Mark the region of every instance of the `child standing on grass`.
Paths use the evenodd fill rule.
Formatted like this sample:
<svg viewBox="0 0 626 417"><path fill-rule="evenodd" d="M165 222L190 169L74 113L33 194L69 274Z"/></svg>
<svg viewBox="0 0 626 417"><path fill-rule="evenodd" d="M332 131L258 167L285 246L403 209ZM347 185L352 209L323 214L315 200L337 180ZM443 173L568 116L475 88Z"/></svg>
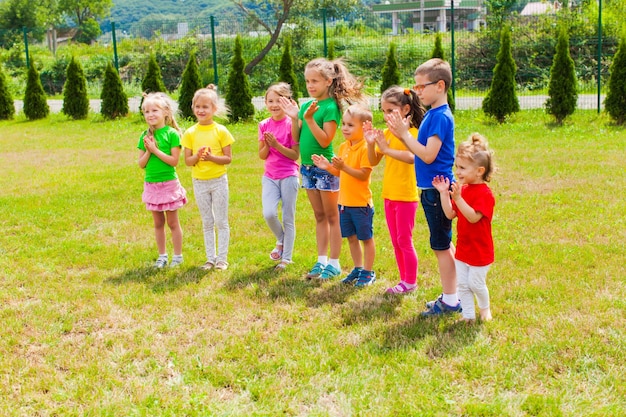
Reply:
<svg viewBox="0 0 626 417"><path fill-rule="evenodd" d="M491 226L495 200L493 194L487 184L494 170L493 154L483 136L473 133L468 140L459 146L455 163L458 182L450 184L449 179L442 176L434 177L433 184L440 194L443 208L447 218L452 219L457 217L457 240L455 258L458 286L463 318L466 321L474 321L476 317L474 303L475 296L480 310L480 319L486 321L491 320L489 292L486 283L486 276L494 259L494 249Z"/></svg>
<svg viewBox="0 0 626 417"><path fill-rule="evenodd" d="M165 224L166 220L171 232L174 253L170 267L175 267L183 263L182 246L183 233L179 221L177 210L187 203L186 191L179 182L175 167L179 161L181 148L180 137L180 130L175 118L175 102L163 93L145 94L142 104L142 112L149 128L142 133L137 146L139 152L138 165L145 170L145 181L142 199L147 209L152 212L157 246L159 254L155 264L156 268L162 268L168 265L168 257L166 246Z"/></svg>
<svg viewBox="0 0 626 417"><path fill-rule="evenodd" d="M274 268L278 271L284 270L292 261L295 238L295 216L297 197L299 185L298 172L299 144L293 139L291 118L287 117L279 99L282 97L289 100L293 99L290 84L280 82L269 87L265 95L265 105L272 116L259 123L258 129L259 145L259 157L265 161L265 172L262 178L262 197L263 215L268 225L276 238L276 246L270 253L270 259L280 262ZM282 200L282 225L278 215L278 205Z"/></svg>
<svg viewBox="0 0 626 417"><path fill-rule="evenodd" d="M296 105L285 98L281 99L287 115L291 118L294 129L294 138L300 142L302 187L306 189L308 198L314 213L316 224L317 261L306 276L308 280L314 278L329 279L340 275L341 271L339 260L342 240L337 207L339 183L339 179L327 171L315 166L311 155L322 155L331 161L333 154L332 142L341 119L341 105L344 100L349 103L362 100L361 85L349 71L341 60L330 61L321 57L311 61L306 65L304 74L308 93L313 99L303 105L299 112Z"/></svg>
<svg viewBox="0 0 626 417"><path fill-rule="evenodd" d="M340 183L338 200L340 217L340 224L342 237L347 238L354 267L352 271L343 279L341 283L362 287L372 284L377 279L373 269L375 254L375 245L373 237L373 222L374 208L370 186L372 167L368 158L367 146L363 137L363 123L372 121L372 112L357 105L352 105L343 114L341 130L345 140L339 147L338 156L333 156L330 162L324 155L313 155L312 159L316 167L326 170L339 178Z"/></svg>
<svg viewBox="0 0 626 417"><path fill-rule="evenodd" d="M403 117L398 110L387 116L387 124L394 135L400 139L415 156L414 161L417 185L421 192L420 199L430 231L430 245L437 258L443 294L435 300L427 303L427 310L421 314L427 316L449 313L460 312L461 308L457 293L454 248L451 243L452 232L451 221L445 215L441 207L440 194L432 185L433 178L442 176L452 182L452 170L454 162L454 118L447 102L447 92L452 82L452 73L449 63L434 57L418 67L414 74L415 84L414 89L423 105L430 106L423 119L416 139L409 131L411 123L410 117Z"/></svg>
<svg viewBox="0 0 626 417"><path fill-rule="evenodd" d="M382 189L382 197L384 201L385 216L400 276L400 282L385 291L391 294L405 294L414 291L417 286L418 257L413 242L413 232L419 199L414 168L414 156L402 141L395 137L389 128L383 131L373 128L371 123L365 123L365 138L367 142L367 151L370 164L375 166L387 155L384 171ZM381 108L385 121L391 113L398 112L401 117L408 118L410 124L409 133L412 137L417 137L417 132L425 111L414 91L397 86L393 86L383 92L381 99Z"/></svg>
<svg viewBox="0 0 626 417"><path fill-rule="evenodd" d="M185 131L182 140L184 150L185 162L188 166L192 166L192 180L197 204L202 218L206 257L206 261L201 269L210 270L214 267L219 270L226 270L228 266L228 253L230 234L228 214L229 191L227 173L227 165L231 163L232 157L231 145L235 140L227 128L213 120L214 116L226 115L229 111L220 101L214 86L210 85L195 92L192 102L192 108L198 122ZM215 239L215 229L217 229L217 254Z"/></svg>

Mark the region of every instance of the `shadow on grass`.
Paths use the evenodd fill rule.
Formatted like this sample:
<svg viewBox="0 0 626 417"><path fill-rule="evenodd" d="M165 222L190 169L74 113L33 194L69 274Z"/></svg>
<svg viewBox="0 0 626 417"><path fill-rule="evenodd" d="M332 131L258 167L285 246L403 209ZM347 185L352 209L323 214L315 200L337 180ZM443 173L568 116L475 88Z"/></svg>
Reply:
<svg viewBox="0 0 626 417"><path fill-rule="evenodd" d="M425 348L426 355L432 359L449 356L473 343L482 326L478 323L470 324L459 321L460 315L455 315L432 317L423 317L418 314L410 319L387 328L383 334L380 348L383 350L413 348L417 342L428 339Z"/></svg>
<svg viewBox="0 0 626 417"><path fill-rule="evenodd" d="M366 322L379 319L388 319L397 315L397 307L402 303L402 297L384 294L376 294L370 298L359 300L352 300L342 307L341 314L344 324L349 325Z"/></svg>
<svg viewBox="0 0 626 417"><path fill-rule="evenodd" d="M117 276L107 278L104 282L114 285L121 285L129 283L141 283L151 288L154 293L161 293L174 290L182 286L200 282L207 272L198 267L194 267L185 269L180 268L174 269L160 269L153 267L145 267L128 270ZM158 279L163 276L167 278L163 280Z"/></svg>

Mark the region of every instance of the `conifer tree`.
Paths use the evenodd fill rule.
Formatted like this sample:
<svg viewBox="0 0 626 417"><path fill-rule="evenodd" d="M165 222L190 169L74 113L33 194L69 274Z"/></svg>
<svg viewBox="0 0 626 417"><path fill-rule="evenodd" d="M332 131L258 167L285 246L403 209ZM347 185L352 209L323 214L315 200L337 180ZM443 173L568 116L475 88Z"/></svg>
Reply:
<svg viewBox="0 0 626 417"><path fill-rule="evenodd" d="M162 78L161 70L157 63L156 58L152 53L149 58L147 71L143 79L141 84L142 92L146 93L157 92L166 92L166 88ZM140 111L143 101L143 96L139 106Z"/></svg>
<svg viewBox="0 0 626 417"><path fill-rule="evenodd" d="M103 86L100 98L101 98L101 114L108 119L113 119L126 116L129 112L128 98L123 89L123 86L119 74L110 61L105 69Z"/></svg>
<svg viewBox="0 0 626 417"><path fill-rule="evenodd" d="M87 93L86 82L85 76L81 64L72 56L66 70L66 79L63 88L63 102L62 113L76 120L86 119L89 112L89 101Z"/></svg>
<svg viewBox="0 0 626 417"><path fill-rule="evenodd" d="M46 118L50 111L45 93L37 70L33 61L31 61L28 71L26 88L24 98L24 113L28 120L36 120Z"/></svg>
<svg viewBox="0 0 626 417"><path fill-rule="evenodd" d="M227 82L227 88L225 98L226 103L230 110L230 121L235 122L249 119L254 113L254 107L252 103L252 95L249 80L244 71L245 65L243 57L243 48L241 36L237 35L235 39L235 43L233 56L231 60L231 66Z"/></svg>
<svg viewBox="0 0 626 417"><path fill-rule="evenodd" d="M284 42L283 49L283 53L281 59L279 70L279 80L287 83L291 86L292 94L292 98L297 101L299 97L299 92L297 78L294 69L294 63L293 58L291 52L291 38L286 38Z"/></svg>
<svg viewBox="0 0 626 417"><path fill-rule="evenodd" d="M192 106L193 96L197 90L203 87L195 52L191 52L186 66L183 72L181 84L179 91L179 99L178 101L179 109L183 118L190 119L194 117Z"/></svg>
<svg viewBox="0 0 626 417"><path fill-rule="evenodd" d="M13 99L8 87L6 78L3 70L0 64L0 120L9 120L14 118L15 112L15 108Z"/></svg>
<svg viewBox="0 0 626 417"><path fill-rule="evenodd" d="M608 86L608 91L604 103L607 112L613 121L619 125L623 125L626 121L626 39L621 39L616 53L610 66Z"/></svg>
<svg viewBox="0 0 626 417"><path fill-rule="evenodd" d="M482 104L482 108L485 113L496 118L499 123L503 123L507 116L520 110L519 103L515 90L515 77L517 68L512 56L510 28L504 26L501 32L500 48L496 57L496 65L494 69L491 85L489 90Z"/></svg>
<svg viewBox="0 0 626 417"><path fill-rule="evenodd" d="M435 42L431 58L437 58L445 60L444 51L442 43L442 36L441 32L437 32L435 38ZM449 107L454 113L455 107L455 102L451 85L448 90L447 97Z"/></svg>
<svg viewBox="0 0 626 417"><path fill-rule="evenodd" d="M327 59L331 61L335 59L336 52L335 49L335 44L333 40L330 40L328 44L327 57Z"/></svg>
<svg viewBox="0 0 626 417"><path fill-rule="evenodd" d="M577 103L577 81L575 69L575 64L570 54L569 47L569 39L567 31L564 27L559 30L559 34L556 47L556 51L550 73L550 78L548 91L549 97L546 102L546 108L547 112L555 117L558 124L562 124L563 120L575 111Z"/></svg>
<svg viewBox="0 0 626 417"><path fill-rule="evenodd" d="M396 85L401 85L401 76L398 63L396 56L396 45L394 42L390 42L389 49L386 58L385 62L382 69L382 81L380 91L382 93L390 87Z"/></svg>

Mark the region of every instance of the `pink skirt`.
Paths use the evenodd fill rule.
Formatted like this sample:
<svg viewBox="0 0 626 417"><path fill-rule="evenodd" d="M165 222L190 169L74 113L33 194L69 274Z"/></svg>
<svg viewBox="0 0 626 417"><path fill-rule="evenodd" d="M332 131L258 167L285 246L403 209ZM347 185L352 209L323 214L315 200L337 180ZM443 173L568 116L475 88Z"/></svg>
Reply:
<svg viewBox="0 0 626 417"><path fill-rule="evenodd" d="M150 211L156 211L160 212L167 211L174 211L184 206L187 202L186 191L177 179L169 181L156 183L144 182L144 190L142 196L142 200L146 205L146 209Z"/></svg>

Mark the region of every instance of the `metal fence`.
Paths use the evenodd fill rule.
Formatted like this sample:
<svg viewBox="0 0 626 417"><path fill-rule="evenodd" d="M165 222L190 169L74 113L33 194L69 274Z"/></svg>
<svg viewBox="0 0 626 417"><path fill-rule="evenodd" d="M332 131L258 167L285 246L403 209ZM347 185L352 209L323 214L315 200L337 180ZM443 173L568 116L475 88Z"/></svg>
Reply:
<svg viewBox="0 0 626 417"><path fill-rule="evenodd" d="M418 65L432 56L436 31L441 31L445 58L453 64L455 83L454 92L459 108L478 108L490 82L499 44L497 33L485 28L485 22L474 14L443 7L437 16L421 16L414 11L398 12L364 9L343 19L302 20L298 25L286 25L278 42L249 74L254 94L261 95L270 84L276 81L284 36L290 36L296 74L300 79L300 89L305 96L303 68L310 59L321 56L344 57L351 72L364 79L368 93L375 97L379 92L382 68L391 43L395 44L401 77L405 85L412 85L412 73ZM270 35L245 17L222 19L212 16L208 19L173 20L138 24L125 28L117 28L112 23L111 31L103 35L98 43L108 47L124 81L133 82L141 80L148 54L156 54L167 89L176 90L189 54L195 50L204 83L214 83L223 90L227 80L235 35L241 34L244 46L244 59L247 63L264 48ZM520 103L523 108L543 106L547 88L556 38L554 29L559 22L559 15L527 16L509 17L513 30L513 54L518 68L516 78ZM603 36L600 28L593 30L593 21L590 30L577 32L570 38L570 51L575 62L579 80L580 108L601 108L601 89L608 79L608 69L617 45L616 38Z"/></svg>

